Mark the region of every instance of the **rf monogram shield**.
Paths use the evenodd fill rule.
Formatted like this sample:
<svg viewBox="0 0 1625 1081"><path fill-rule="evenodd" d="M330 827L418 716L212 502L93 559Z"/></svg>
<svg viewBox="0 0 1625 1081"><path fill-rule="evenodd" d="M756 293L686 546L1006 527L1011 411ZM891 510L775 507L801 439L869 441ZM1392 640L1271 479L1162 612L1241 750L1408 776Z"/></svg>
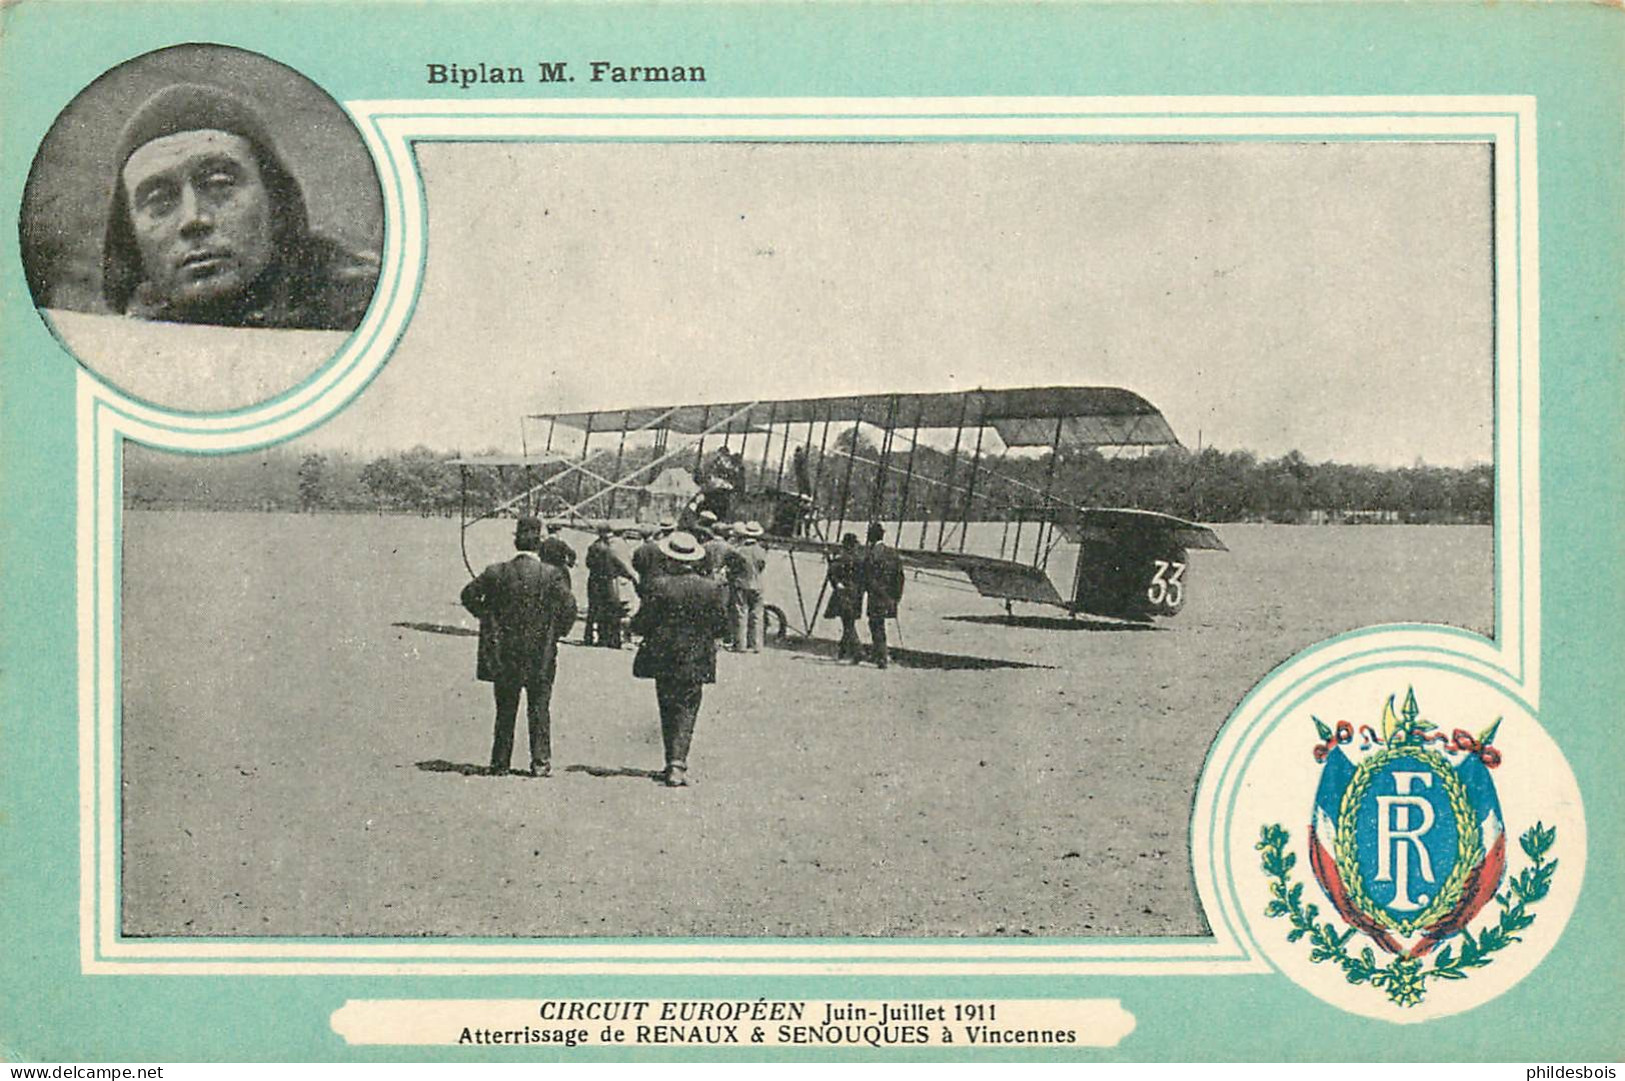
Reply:
<svg viewBox="0 0 1625 1081"><path fill-rule="evenodd" d="M1412 696L1398 715L1388 703L1381 734L1362 724L1358 737L1347 721L1325 731L1325 742L1316 752L1323 765L1310 826L1310 864L1325 893L1348 924L1364 932L1388 953L1420 958L1460 931L1494 895L1505 869L1505 840L1500 806L1488 767L1499 763L1499 754L1490 745L1494 728L1478 739L1460 730L1447 736L1420 718Z"/></svg>

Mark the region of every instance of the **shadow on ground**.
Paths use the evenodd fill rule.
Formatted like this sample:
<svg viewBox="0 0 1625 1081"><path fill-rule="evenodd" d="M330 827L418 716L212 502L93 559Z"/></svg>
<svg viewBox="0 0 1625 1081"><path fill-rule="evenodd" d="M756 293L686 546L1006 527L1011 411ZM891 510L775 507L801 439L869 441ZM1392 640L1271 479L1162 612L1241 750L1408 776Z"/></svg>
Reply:
<svg viewBox="0 0 1625 1081"><path fill-rule="evenodd" d="M1070 631L1114 632L1135 632L1160 631L1165 629L1152 624L1105 620L1086 617L1075 618L1042 616L989 615L952 615L942 617L950 621L1027 629Z"/></svg>
<svg viewBox="0 0 1625 1081"><path fill-rule="evenodd" d="M425 633L453 636L470 637L477 637L479 633L477 629L456 625L426 622L401 621L392 623L391 627L414 630ZM560 646L588 646L578 637L567 637L559 639Z"/></svg>
<svg viewBox="0 0 1625 1081"><path fill-rule="evenodd" d="M454 773L465 776L482 776L491 774L489 768L484 765L465 763L456 763L444 760L435 759L417 762L416 767L421 770L428 772L439 772Z"/></svg>
<svg viewBox="0 0 1625 1081"><path fill-rule="evenodd" d="M996 658L944 653L903 648L893 644L889 651L892 663L903 668L937 670L1048 669L1054 666ZM838 645L836 641L819 638L807 638L791 635L780 639L769 639L768 644L773 648L832 664L846 663L838 658ZM865 642L865 658L869 645Z"/></svg>
<svg viewBox="0 0 1625 1081"><path fill-rule="evenodd" d="M904 668L935 670L1046 669L1053 666L1004 659L909 649L893 645L889 653L894 664ZM781 638L768 638L768 645L773 648L832 663L841 663L837 656L837 643L832 640L791 635ZM1014 617L1014 623L1005 617L948 617L972 621L1017 626L1040 626L1052 623L1062 629L1132 630L1153 629L1130 624L1110 624L1054 619L1043 621L1033 618ZM419 622L396 622L391 626L436 634L459 636L477 636L478 631L454 625ZM580 645L579 640L561 639L560 645ZM578 767L592 774L596 767Z"/></svg>
<svg viewBox="0 0 1625 1081"><path fill-rule="evenodd" d="M621 777L645 779L655 781L663 781L665 775L663 771L626 767L612 767L578 764L565 767L564 773L584 773L597 778L614 778Z"/></svg>
<svg viewBox="0 0 1625 1081"><path fill-rule="evenodd" d="M479 632L475 629L454 625L423 622L395 622L390 625L399 628L410 629L430 633L456 636L477 637Z"/></svg>
<svg viewBox="0 0 1625 1081"><path fill-rule="evenodd" d="M564 767L564 773L581 773L600 778L614 778L621 777L642 779L663 782L665 774L661 771L629 767L613 767L579 764ZM425 772L452 773L464 776L493 776L492 771L485 765L470 763L460 763L439 759L432 759L415 763L416 768ZM505 771L510 775L523 775L515 771Z"/></svg>

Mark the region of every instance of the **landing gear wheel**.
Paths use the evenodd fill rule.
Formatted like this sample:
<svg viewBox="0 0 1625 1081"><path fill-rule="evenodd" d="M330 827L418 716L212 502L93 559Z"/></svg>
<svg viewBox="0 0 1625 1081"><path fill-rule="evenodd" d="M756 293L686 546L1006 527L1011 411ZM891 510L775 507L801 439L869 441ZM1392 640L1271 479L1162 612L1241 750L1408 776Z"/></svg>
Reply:
<svg viewBox="0 0 1625 1081"><path fill-rule="evenodd" d="M783 610L774 605L764 605L763 628L764 635L782 640L787 637L788 629L788 622Z"/></svg>

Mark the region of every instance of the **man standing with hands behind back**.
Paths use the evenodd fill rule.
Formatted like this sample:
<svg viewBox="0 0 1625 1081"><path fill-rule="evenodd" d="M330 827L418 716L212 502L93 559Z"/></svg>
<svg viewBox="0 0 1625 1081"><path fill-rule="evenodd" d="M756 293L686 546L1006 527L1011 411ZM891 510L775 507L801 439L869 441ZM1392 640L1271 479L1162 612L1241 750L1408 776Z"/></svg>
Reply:
<svg viewBox="0 0 1625 1081"><path fill-rule="evenodd" d="M551 774L550 700L557 659L557 642L573 625L578 610L565 571L540 559L537 553L543 539L540 519L525 516L517 521L514 544L519 553L509 562L491 564L462 590L461 604L480 621L477 679L493 683L496 711L490 771L494 775L509 772L520 693L525 692L530 746L530 776L545 777Z"/></svg>

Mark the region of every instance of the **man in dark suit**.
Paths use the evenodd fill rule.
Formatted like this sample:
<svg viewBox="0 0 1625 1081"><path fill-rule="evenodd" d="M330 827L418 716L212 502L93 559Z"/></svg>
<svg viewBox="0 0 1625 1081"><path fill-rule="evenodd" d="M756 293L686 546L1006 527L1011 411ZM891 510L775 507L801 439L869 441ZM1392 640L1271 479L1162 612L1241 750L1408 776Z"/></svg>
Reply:
<svg viewBox="0 0 1625 1081"><path fill-rule="evenodd" d="M692 534L677 531L660 542L665 564L663 573L650 580L630 627L643 638L633 666L634 677L655 680L666 762L664 781L668 787L685 787L688 752L705 684L715 683L717 639L726 633L728 625L726 585L698 572L705 560L704 548Z"/></svg>
<svg viewBox="0 0 1625 1081"><path fill-rule="evenodd" d="M538 548L538 554L543 561L558 567L566 572L567 581L569 570L575 566L577 559L574 549L558 535L562 527L562 522L550 521L547 525L547 535Z"/></svg>
<svg viewBox="0 0 1625 1081"><path fill-rule="evenodd" d="M642 542L631 556L631 568L637 576L635 587L640 598L643 594L649 582L659 574L664 558L660 552L659 543L653 528L645 527L642 531Z"/></svg>
<svg viewBox="0 0 1625 1081"><path fill-rule="evenodd" d="M863 558L862 575L866 601L866 613L873 643L873 658L879 668L884 669L890 664L885 620L896 617L904 588L904 575L901 561L896 552L884 544L884 527L878 523L871 523L868 528L868 545Z"/></svg>
<svg viewBox="0 0 1625 1081"><path fill-rule="evenodd" d="M619 579L636 580L634 574L612 544L613 531L606 524L598 528L598 538L586 551L588 614L582 644L592 646L596 635L598 646L619 650L622 646L621 626L625 608L620 598Z"/></svg>
<svg viewBox="0 0 1625 1081"><path fill-rule="evenodd" d="M842 633L836 657L855 665L860 663L862 648L856 625L862 614L863 601L862 562L856 534L848 532L842 537L840 549L830 561L827 576L829 598L825 613L826 618L837 618L842 623Z"/></svg>
<svg viewBox="0 0 1625 1081"><path fill-rule="evenodd" d="M496 712L490 772L497 775L509 771L520 692L525 692L530 746L530 775L544 777L551 775L550 698L556 669L557 642L572 626L578 610L564 570L540 560L541 522L534 517L519 518L514 541L518 554L508 562L491 564L462 590L461 604L481 622L476 678L493 683Z"/></svg>

